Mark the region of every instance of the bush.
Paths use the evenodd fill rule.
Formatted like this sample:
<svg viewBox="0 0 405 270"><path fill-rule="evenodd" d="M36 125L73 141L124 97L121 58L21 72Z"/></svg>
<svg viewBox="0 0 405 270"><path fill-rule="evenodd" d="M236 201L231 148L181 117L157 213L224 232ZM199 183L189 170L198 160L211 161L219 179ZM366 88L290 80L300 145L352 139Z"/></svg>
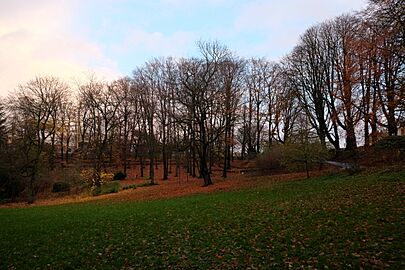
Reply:
<svg viewBox="0 0 405 270"><path fill-rule="evenodd" d="M101 193L99 194L103 195L101 194L117 193L119 190L120 185L118 181L110 181L112 182L105 183L105 184L101 186Z"/></svg>
<svg viewBox="0 0 405 270"><path fill-rule="evenodd" d="M95 181L94 180L94 170L92 169L84 169L80 171L80 177L84 183L85 182L89 187L92 187Z"/></svg>
<svg viewBox="0 0 405 270"><path fill-rule="evenodd" d="M124 180L126 178L126 174L120 171L120 172L115 173L113 177L113 180Z"/></svg>
<svg viewBox="0 0 405 270"><path fill-rule="evenodd" d="M284 150L282 160L282 164L291 170L302 170L306 171L307 177L309 179L309 171L314 165L318 164L322 164L322 162L328 158L329 154L327 148L318 141L311 142L307 141L302 142L285 143Z"/></svg>
<svg viewBox="0 0 405 270"><path fill-rule="evenodd" d="M150 186L159 185L155 182L152 183L151 181L147 181L143 183L137 185L137 187L146 187Z"/></svg>
<svg viewBox="0 0 405 270"><path fill-rule="evenodd" d="M391 150L397 150L401 152L405 152L405 137L403 136L390 136L380 140L375 144L375 148L379 150L386 150L384 151Z"/></svg>
<svg viewBox="0 0 405 270"><path fill-rule="evenodd" d="M97 172L93 169L85 169L80 172L81 179L92 189L96 186L97 186L95 177L97 174ZM114 174L110 173L100 172L99 175L100 180L100 184L102 185L113 180Z"/></svg>
<svg viewBox="0 0 405 270"><path fill-rule="evenodd" d="M403 136L389 136L378 141L375 145L375 149L377 154L385 161L392 161L403 160L405 156L405 137Z"/></svg>
<svg viewBox="0 0 405 270"><path fill-rule="evenodd" d="M63 182L55 182L53 185L52 192L65 192L70 191L70 187L69 183Z"/></svg>
<svg viewBox="0 0 405 270"><path fill-rule="evenodd" d="M137 187L137 185L135 184L131 184L133 185L128 185L123 187L122 189L124 190L131 189L136 189Z"/></svg>
<svg viewBox="0 0 405 270"><path fill-rule="evenodd" d="M94 196L102 195L112 193L116 193L119 191L120 183L117 181L112 181L110 182L104 183L100 188L94 187L91 190L91 194Z"/></svg>
<svg viewBox="0 0 405 270"><path fill-rule="evenodd" d="M72 186L83 184L83 180L80 174L80 170L79 169L74 167L70 168L69 167L65 167L59 172L60 176L59 174L60 181L69 183Z"/></svg>
<svg viewBox="0 0 405 270"><path fill-rule="evenodd" d="M108 182L113 181L114 174L113 173L101 172L101 179L102 183L104 183Z"/></svg>
<svg viewBox="0 0 405 270"><path fill-rule="evenodd" d="M16 171L15 173L12 169L6 168L2 168L0 165L0 202L9 200L13 200L18 197L23 190L24 190L24 186L22 181L17 177L18 175Z"/></svg>
<svg viewBox="0 0 405 270"><path fill-rule="evenodd" d="M275 144L265 148L264 152L259 155L257 159L256 166L261 169L268 170L276 170L282 168L281 163L283 152L283 145L279 144Z"/></svg>

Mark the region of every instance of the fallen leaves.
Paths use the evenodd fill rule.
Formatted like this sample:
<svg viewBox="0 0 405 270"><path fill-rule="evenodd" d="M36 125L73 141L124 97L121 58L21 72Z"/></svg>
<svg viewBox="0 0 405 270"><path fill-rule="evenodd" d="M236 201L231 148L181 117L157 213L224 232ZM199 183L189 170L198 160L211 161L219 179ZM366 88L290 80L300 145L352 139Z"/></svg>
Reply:
<svg viewBox="0 0 405 270"><path fill-rule="evenodd" d="M0 262L0 268L14 267L18 269L28 265L33 268L66 268L102 268L108 266L113 268L130 269L164 268L169 269L189 269L198 267L204 269L223 269L308 268L319 269L327 266L331 269L352 268L403 268L400 261L405 261L403 224L404 212L402 187L397 182L368 179L357 176L342 178L332 177L267 185L265 176L246 180L252 188L230 193L220 192L212 195L196 196L172 200L151 200L147 202L109 203L117 198L86 204L24 209L0 209L4 218L0 219L0 254L6 258ZM170 193L170 185L183 185L168 181L165 188L165 184L144 188L145 197L151 196L154 188L168 189L163 194ZM206 189L195 186L195 182L182 186L192 185L191 190ZM139 196L131 192L131 196ZM33 258L33 253L39 257ZM14 258L24 258L19 261Z"/></svg>

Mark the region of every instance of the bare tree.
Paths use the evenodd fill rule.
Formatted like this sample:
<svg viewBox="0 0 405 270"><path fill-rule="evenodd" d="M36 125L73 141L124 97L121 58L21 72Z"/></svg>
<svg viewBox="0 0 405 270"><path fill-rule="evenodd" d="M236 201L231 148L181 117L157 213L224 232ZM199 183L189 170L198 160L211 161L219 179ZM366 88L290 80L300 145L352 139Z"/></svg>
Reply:
<svg viewBox="0 0 405 270"><path fill-rule="evenodd" d="M18 140L23 151L24 159L22 170L29 179L29 185L31 192L30 202L33 202L36 192L35 187L38 175L41 169L41 162L47 146L55 133L57 125L55 115L60 110L60 105L64 99L67 93L68 87L63 82L56 78L52 77L38 77L34 80L30 81L24 85L20 85L18 89L13 93L9 97L10 110L18 116L20 125L18 127L19 136Z"/></svg>
<svg viewBox="0 0 405 270"><path fill-rule="evenodd" d="M149 177L153 185L155 177L155 159L157 142L156 138L155 129L156 117L158 101L157 98L157 91L159 83L156 76L157 68L156 62L150 62L145 65L144 68L141 68L134 72L135 80L137 84L137 88L139 92L140 106L143 124L143 131L147 143L147 147L149 162Z"/></svg>
<svg viewBox="0 0 405 270"><path fill-rule="evenodd" d="M222 91L217 85L220 64L229 56L228 50L216 42L200 42L198 45L203 58L186 60L181 61L179 68L181 84L181 91L178 90L177 101L185 111L181 114L183 118L188 120L192 134L192 143L195 144L199 159L199 170L205 186L212 184L209 168L209 152L213 144L224 131L224 123L223 119L216 119L217 111L224 111L220 107L223 105L221 97Z"/></svg>
<svg viewBox="0 0 405 270"><path fill-rule="evenodd" d="M359 120L360 115L354 104L357 100L356 91L358 84L358 80L357 76L359 67L355 57L356 44L358 39L359 21L357 17L348 15L343 15L334 19L334 33L337 38L335 45L336 57L334 61L334 65L336 68L336 88L335 92L337 96L341 101L341 108L340 110L344 120L341 126L346 132L346 149L355 149L357 146L355 130L355 126Z"/></svg>
<svg viewBox="0 0 405 270"><path fill-rule="evenodd" d="M263 140L262 131L264 130L266 121L272 116L271 113L273 103L271 82L273 70L273 64L264 59L251 59L248 63L245 74L246 84L248 91L249 117L248 128L250 132L248 134L248 152L253 153L260 153L262 141Z"/></svg>
<svg viewBox="0 0 405 270"><path fill-rule="evenodd" d="M288 70L282 64L278 65L275 71L275 76L273 84L274 90L273 97L272 119L273 131L271 132L272 140L275 140L281 143L285 143L289 139L292 134L294 125L297 118L302 111L299 105L298 94L295 88L289 83L288 74Z"/></svg>
<svg viewBox="0 0 405 270"><path fill-rule="evenodd" d="M66 96L66 101L62 102L58 116L58 125L56 134L59 141L60 159L63 167L63 162L69 163L69 154L71 151L71 140L74 135L75 130L74 129L75 125L74 120L75 122L75 117L76 109L73 102L67 99Z"/></svg>
<svg viewBox="0 0 405 270"><path fill-rule="evenodd" d="M132 99L131 92L131 83L129 78L124 78L117 80L112 84L115 90L118 107L116 114L117 121L118 135L115 141L117 145L120 160L120 164L122 167L122 172L127 175L128 162L131 150L132 136L132 127L137 116L135 113L137 107Z"/></svg>
<svg viewBox="0 0 405 270"><path fill-rule="evenodd" d="M285 62L286 74L290 84L296 89L301 106L304 112L307 114L309 122L316 131L322 144L326 144L326 138L329 134L327 125L329 116L327 108L326 99L327 93L324 84L325 76L322 62L320 58L319 33L319 27L313 27L308 29L301 38L299 45L296 46L291 54L286 58Z"/></svg>
<svg viewBox="0 0 405 270"><path fill-rule="evenodd" d="M241 87L242 74L244 66L244 62L234 57L224 60L220 65L220 77L222 82L224 103L224 109L223 113L225 117L224 139L223 137L224 144L223 157L224 162L223 167L223 177L227 177L227 172L231 167L232 154L231 149L233 145L234 141L233 135L234 131L233 130L235 126L237 118L237 109L240 104L242 92Z"/></svg>
<svg viewBox="0 0 405 270"><path fill-rule="evenodd" d="M154 98L156 99L156 103L150 105L156 106L156 110L157 134L160 138L163 173L162 179L167 181L169 172L169 154L170 132L172 126L173 104L173 99L174 91L177 86L177 69L176 64L172 58L165 59L156 59L147 64L150 75L150 83L153 83L154 93L155 91Z"/></svg>
<svg viewBox="0 0 405 270"><path fill-rule="evenodd" d="M87 113L86 114L87 118L83 120L88 126L88 137L87 146L90 150L91 154L90 158L93 160L93 178L96 189L99 190L101 186L101 171L102 169L106 170L106 158L112 155L110 144L113 140L114 133L114 129L117 125L116 115L121 101L115 97L117 94L113 86L98 81L93 78L86 85L82 85L80 89L80 101L86 108Z"/></svg>
<svg viewBox="0 0 405 270"><path fill-rule="evenodd" d="M381 105L381 109L385 119L381 124L388 129L388 135L396 135L398 131L399 118L403 117L404 111L400 108L405 96L404 84L405 72L405 47L404 43L405 33L404 27L405 23L405 12L403 0L393 0L387 1L375 0L370 2L368 7L364 12L363 17L374 37L372 44L375 48L377 53L375 59L376 63L380 68L381 75L375 79L379 79L377 85L377 94Z"/></svg>

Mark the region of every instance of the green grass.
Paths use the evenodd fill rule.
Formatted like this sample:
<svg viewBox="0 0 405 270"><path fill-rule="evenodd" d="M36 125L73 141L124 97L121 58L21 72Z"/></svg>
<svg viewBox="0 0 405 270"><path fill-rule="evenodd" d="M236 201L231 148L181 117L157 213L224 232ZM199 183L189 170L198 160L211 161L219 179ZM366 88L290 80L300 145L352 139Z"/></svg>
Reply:
<svg viewBox="0 0 405 270"><path fill-rule="evenodd" d="M18 209L0 209L0 269L148 269L226 269L235 268L240 269L253 268L266 269L311 267L336 269L347 268L378 268L405 269L405 213L404 209L405 171L388 171L350 176L334 175L313 179L279 184L268 187L259 187L245 191L193 196L182 198L144 202L113 203L109 202L88 203Z"/></svg>

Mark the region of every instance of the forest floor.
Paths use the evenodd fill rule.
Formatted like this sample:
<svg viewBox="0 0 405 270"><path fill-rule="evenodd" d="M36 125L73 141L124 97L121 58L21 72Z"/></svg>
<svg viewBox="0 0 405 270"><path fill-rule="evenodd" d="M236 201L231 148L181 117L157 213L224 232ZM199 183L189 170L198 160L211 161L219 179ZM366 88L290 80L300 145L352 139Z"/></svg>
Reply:
<svg viewBox="0 0 405 270"><path fill-rule="evenodd" d="M285 171L278 171L264 172L258 171L255 160L235 160L232 164L232 168L228 173L226 178L222 178L222 169L218 167L214 168L212 173L213 185L203 187L203 179L192 177L186 173L184 168L180 169L179 176L175 176L174 171L174 165L171 169L173 172L169 174L169 180L162 180L163 173L160 165L155 170L155 181L156 185L143 185L149 182L148 177L149 169L147 165L144 170L144 176L140 178L140 172L139 165L133 165L127 172L127 180L120 180L120 189L118 193L112 193L99 196L93 196L86 192L79 193L75 192L67 193L52 193L50 185L47 192L38 194L34 204L29 205L24 201L4 204L0 204L0 208L19 208L35 206L56 205L94 201L113 201L118 202L156 200L180 197L203 193L209 193L240 190L263 186L270 186L276 183L303 180L306 178L305 173L289 173ZM322 170L315 170L310 173L311 177L324 175L333 172L342 170L334 166L325 165ZM400 161L399 166L405 166ZM124 189L131 186L136 188Z"/></svg>
<svg viewBox="0 0 405 270"><path fill-rule="evenodd" d="M150 181L145 178L136 177L134 172L130 173L128 179L120 181L121 190L117 193L106 194L99 196L92 196L87 193L81 194L51 194L53 193L40 194L34 204L30 205L24 202L11 203L0 205L0 208L17 208L34 206L57 205L71 203L76 203L101 200L118 202L156 200L187 196L196 194L229 191L235 191L258 186L265 186L277 183L305 179L305 173L281 173L266 177L249 173L244 173L236 172L228 173L228 178L223 178L218 170L212 173L213 185L203 187L203 180L199 178L194 178L187 175L185 171L180 171L180 177L174 177L172 173L167 180L162 180L159 176L155 181L156 185L144 186L141 185ZM317 171L312 173L314 175L322 175L328 171ZM141 187L131 188L123 190L124 186L143 186ZM161 175L161 171L158 169L155 174Z"/></svg>

